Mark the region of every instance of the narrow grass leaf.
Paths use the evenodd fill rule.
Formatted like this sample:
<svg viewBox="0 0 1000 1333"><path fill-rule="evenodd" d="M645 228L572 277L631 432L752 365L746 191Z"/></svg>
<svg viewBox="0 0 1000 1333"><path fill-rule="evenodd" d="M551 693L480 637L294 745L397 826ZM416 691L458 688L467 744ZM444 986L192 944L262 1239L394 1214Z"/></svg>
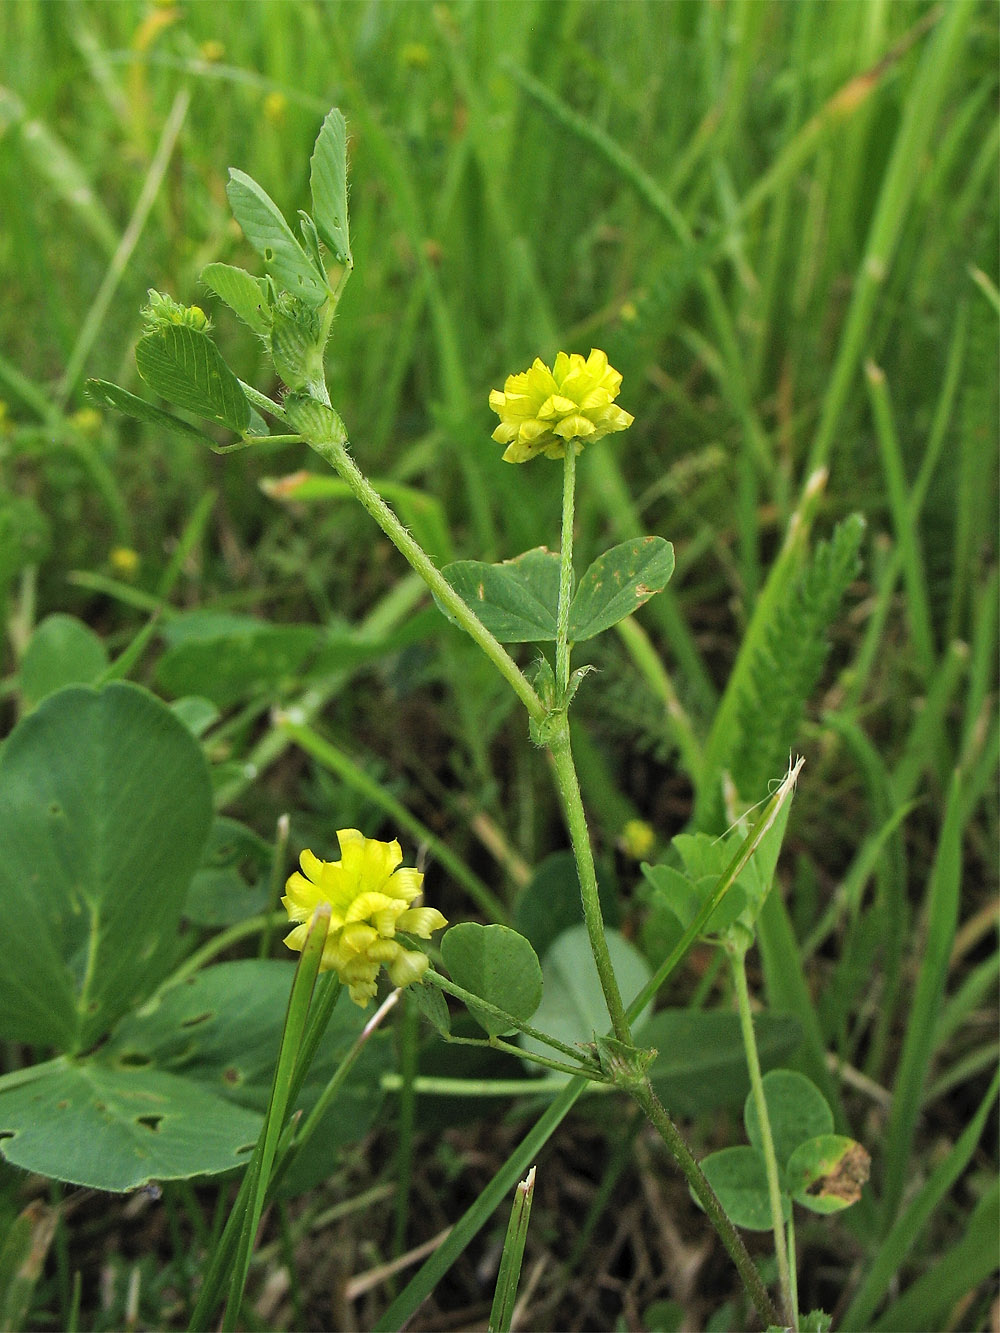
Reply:
<svg viewBox="0 0 1000 1333"><path fill-rule="evenodd" d="M488 1326L489 1333L509 1333L515 1304L530 1216L535 1182L535 1167L532 1166L526 1177L517 1187L506 1234L499 1269L495 1293Z"/></svg>
<svg viewBox="0 0 1000 1333"><path fill-rule="evenodd" d="M987 1092L972 1118L949 1152L935 1167L928 1179L896 1219L878 1248L840 1325L841 1329L863 1331L872 1328L872 1317L884 1295L899 1273L908 1254L920 1238L933 1214L973 1157L1000 1091L1000 1074L995 1074ZM996 1258L995 1229L993 1235L993 1254Z"/></svg>
<svg viewBox="0 0 1000 1333"><path fill-rule="evenodd" d="M924 1086L934 1054L935 1016L939 1011L947 977L950 956L957 926L962 873L962 788L960 774L954 774L927 891L926 906L926 942L911 1006L886 1135L887 1149L881 1219L882 1234L888 1231L895 1219L904 1190Z"/></svg>

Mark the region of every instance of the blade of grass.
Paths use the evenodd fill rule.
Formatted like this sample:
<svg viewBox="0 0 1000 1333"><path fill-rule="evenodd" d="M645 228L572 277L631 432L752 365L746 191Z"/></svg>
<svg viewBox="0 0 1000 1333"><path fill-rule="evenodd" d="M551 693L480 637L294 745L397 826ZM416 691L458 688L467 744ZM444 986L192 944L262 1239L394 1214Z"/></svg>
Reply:
<svg viewBox="0 0 1000 1333"><path fill-rule="evenodd" d="M933 1214L970 1161L978 1145L988 1118L1000 1090L1000 1073L994 1079L974 1115L946 1157L936 1165L930 1177L896 1220L882 1241L840 1323L843 1330L866 1330L872 1328L872 1317L880 1302L899 1272L907 1255L919 1239Z"/></svg>
<svg viewBox="0 0 1000 1333"><path fill-rule="evenodd" d="M879 1221L884 1236L895 1222L907 1177L921 1103L921 1095L933 1057L934 1020L941 1003L948 971L948 962L957 926L962 869L962 784L958 772L953 777L927 891L925 928L926 940L909 1015L886 1134L885 1180Z"/></svg>
<svg viewBox="0 0 1000 1333"><path fill-rule="evenodd" d="M373 1333L394 1333L404 1326L480 1230L538 1155L589 1084L588 1078L576 1077L569 1081L471 1206L454 1226L444 1241L387 1309L375 1326Z"/></svg>
<svg viewBox="0 0 1000 1333"><path fill-rule="evenodd" d="M111 302L144 229L153 206L160 192L167 169L190 106L191 94L186 88L178 91L163 127L157 147L130 219L114 251L100 286L83 321L55 394L55 401L60 408L67 403L76 386L86 360L97 338Z"/></svg>
<svg viewBox="0 0 1000 1333"><path fill-rule="evenodd" d="M536 1168L532 1165L524 1180L519 1183L516 1189L500 1262L495 1292L488 1325L489 1333L509 1333L516 1299L533 1198Z"/></svg>
<svg viewBox="0 0 1000 1333"><path fill-rule="evenodd" d="M245 1215L242 1223L222 1326L226 1333L233 1333L236 1327L250 1266L251 1256L288 1110L292 1088L297 1072L303 1077L301 1049L313 994L329 927L331 908L324 902L315 911L295 972L269 1102L260 1136L247 1174L250 1184Z"/></svg>
<svg viewBox="0 0 1000 1333"><path fill-rule="evenodd" d="M865 371L886 487L886 492L902 566L907 596L906 605L916 662L924 679L929 679L934 669L935 655L925 567L916 526L911 520L912 497L908 492L903 461L893 415L889 390L884 371L870 360L866 363Z"/></svg>

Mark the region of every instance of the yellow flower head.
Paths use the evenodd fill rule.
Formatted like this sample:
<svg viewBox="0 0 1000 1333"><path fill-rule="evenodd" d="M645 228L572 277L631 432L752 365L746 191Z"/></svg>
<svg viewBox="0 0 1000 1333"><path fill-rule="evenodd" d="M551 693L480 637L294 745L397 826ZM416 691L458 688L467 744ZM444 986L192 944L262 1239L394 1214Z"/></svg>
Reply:
<svg viewBox="0 0 1000 1333"><path fill-rule="evenodd" d="M495 390L490 393L490 406L501 418L491 438L507 446L503 460L520 464L540 454L556 459L564 457L567 442L579 453L585 443L628 428L635 418L614 404L623 376L609 365L605 352L593 348L588 358L560 351L551 370L538 358L528 370L508 377L503 391Z"/></svg>
<svg viewBox="0 0 1000 1333"><path fill-rule="evenodd" d="M338 830L341 860L325 862L306 849L300 857L301 873L295 871L286 882L287 895L281 899L291 920L299 923L285 938L285 945L294 950L302 950L313 911L323 902L331 905L331 922L319 970L335 970L355 1003L364 1008L375 994L378 968L385 963L392 983L400 988L419 980L428 966L428 958L417 950L407 950L394 938L397 928L425 939L448 923L437 909L410 906L420 894L423 875L415 869L401 866L402 854L399 841L385 842L366 838L356 829Z"/></svg>
<svg viewBox="0 0 1000 1333"><path fill-rule="evenodd" d="M640 819L630 819L625 824L621 834L621 845L626 854L637 860L645 859L654 849L656 842L655 832L649 824Z"/></svg>

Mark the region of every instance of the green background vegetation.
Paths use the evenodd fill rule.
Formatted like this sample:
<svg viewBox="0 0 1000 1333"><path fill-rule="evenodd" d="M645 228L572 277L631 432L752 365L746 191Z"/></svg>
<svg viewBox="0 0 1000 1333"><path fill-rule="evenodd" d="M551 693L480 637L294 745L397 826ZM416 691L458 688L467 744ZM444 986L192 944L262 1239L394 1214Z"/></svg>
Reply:
<svg viewBox="0 0 1000 1333"><path fill-rule="evenodd" d="M986 3L587 2L139 4L15 0L0 7L0 556L7 723L32 700L20 666L34 624L55 611L79 617L119 654L158 608L165 633L180 610L241 613L292 626L367 627L381 647L329 679L305 679L292 646L284 669L249 681L210 652L195 673L152 638L130 672L165 695L208 693L225 712L207 736L220 807L269 839L279 812L292 813L292 845L331 855L337 826L403 837L393 801L421 823L404 836L431 846L431 900L453 920L511 907L539 863L566 844L546 775L504 686L428 605L398 556L343 494L282 504L267 481L313 464L302 447L277 445L224 458L84 406L82 379L95 374L139 390L132 355L149 286L206 308L225 356L241 378L271 393L258 343L197 282L209 261L258 268L226 205L226 168L250 172L291 218L308 200L308 155L325 111L339 104L350 131L354 265L330 346L328 382L357 456L437 559L500 560L557 539L560 468L501 464L487 392L536 356L602 347L625 378L620 400L636 424L580 459L577 569L610 544L648 531L675 543L675 579L624 632L586 645L596 667L574 706L584 792L619 923L654 956L666 927L649 910L621 832L637 816L655 830L654 861L697 810L703 828L725 823L699 775L732 767L746 799L760 799L794 747L807 756L780 870L800 965L763 958L768 1003L790 1010L850 1068L837 1082L848 1124L874 1157L870 1207L855 1221L802 1227L802 1302L843 1314L875 1255L886 1271L849 1326L985 1327L994 1265L963 1237L995 1232L995 1169L984 1146L953 1156L996 1065L997 246L997 9ZM329 1291L453 1222L523 1129L522 1117L436 1100L418 1104L412 1186L397 1119L390 1099L377 1132L277 1223L250 1290L295 1253L302 1286L257 1306L262 1327L371 1324L394 1291L382 1283L331 1310ZM547 1261L528 1326L610 1327L648 1313L665 1260L641 1238L660 1214L690 1237L703 1225L651 1146L597 1112L582 1116L540 1169L525 1264ZM190 1231L214 1192L148 1207L130 1247L123 1208L77 1200L37 1291L32 1327L66 1327L74 1270L85 1273L80 1327L121 1327L130 1280L139 1282L142 1325L182 1322L192 1270ZM768 578L797 510L801 562L852 513L865 517L858 567L835 542L779 600ZM424 1327L482 1319L472 1263L444 1283ZM270 724L273 703L305 709L335 749L309 758ZM731 1293L729 1272L713 1259L681 1293L691 1318L704 1322ZM891 1221L944 1160L958 1164L925 1220L893 1233ZM692 966L672 982L671 1003L729 1007L722 982ZM738 1117L720 1113L689 1125L701 1151L741 1140ZM21 1180L3 1167L3 1221L25 1204ZM464 1073L452 1051L427 1050L420 1069ZM880 1305L893 1275L904 1293L896 1307ZM723 695L736 663L746 688ZM323 1268L332 1236L344 1260ZM126 573L116 549L139 554Z"/></svg>

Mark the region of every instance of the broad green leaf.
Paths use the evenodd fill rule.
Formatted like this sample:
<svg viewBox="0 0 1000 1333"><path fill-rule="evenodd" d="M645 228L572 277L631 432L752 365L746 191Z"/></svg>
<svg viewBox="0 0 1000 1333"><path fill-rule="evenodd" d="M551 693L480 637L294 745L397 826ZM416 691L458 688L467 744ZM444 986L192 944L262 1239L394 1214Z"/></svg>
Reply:
<svg viewBox="0 0 1000 1333"><path fill-rule="evenodd" d="M581 896L575 860L571 851L553 853L539 863L532 878L519 895L515 904L513 926L529 940L537 954L543 961L550 944L567 929L580 923L583 919ZM598 859L596 868L603 917L608 926L615 927L620 917L613 866Z"/></svg>
<svg viewBox="0 0 1000 1333"><path fill-rule="evenodd" d="M223 710L257 694L273 694L298 680L304 665L323 641L322 631L313 626L276 625L250 617L218 616L213 613L197 612L171 621L164 634L169 646L157 666L156 680L159 687L173 696L201 695Z"/></svg>
<svg viewBox="0 0 1000 1333"><path fill-rule="evenodd" d="M318 273L289 227L277 206L259 184L238 169L230 169L227 193L233 213L251 245L264 260L268 271L286 291L312 305L321 305L330 293L324 276Z"/></svg>
<svg viewBox="0 0 1000 1333"><path fill-rule="evenodd" d="M150 388L175 405L204 417L238 434L246 433L251 421L251 409L237 378L226 364L211 338L201 331L182 325L167 325L141 337L136 347L135 357L138 372Z"/></svg>
<svg viewBox="0 0 1000 1333"><path fill-rule="evenodd" d="M787 1187L794 1200L815 1213L826 1214L840 1211L858 1201L870 1171L870 1156L860 1143L848 1137L830 1133L821 1135L803 1142L790 1154L785 1171Z"/></svg>
<svg viewBox="0 0 1000 1333"><path fill-rule="evenodd" d="M584 641L609 628L632 613L665 587L674 570L674 554L672 545L660 537L649 536L629 540L610 549L592 563L581 580L571 604L569 616L569 639L574 642Z"/></svg>
<svg viewBox="0 0 1000 1333"><path fill-rule="evenodd" d="M68 685L93 683L103 674L109 663L107 649L97 634L81 621L71 616L59 613L46 617L35 630L24 652L19 673L20 693L26 709L33 708L51 694Z"/></svg>
<svg viewBox="0 0 1000 1333"><path fill-rule="evenodd" d="M771 1218L767 1182L763 1157L753 1148L743 1145L725 1149L707 1156L701 1160L701 1167L734 1225L748 1230L767 1231L771 1229ZM787 1222L791 1214L791 1205L784 1193L781 1197L783 1216Z"/></svg>
<svg viewBox="0 0 1000 1333"><path fill-rule="evenodd" d="M463 560L446 566L442 572L450 584L500 642L533 642L555 640L559 581L559 556L540 546L500 565Z"/></svg>
<svg viewBox="0 0 1000 1333"><path fill-rule="evenodd" d="M170 704L171 710L195 737L200 738L219 719L220 713L218 708L207 699L194 695L178 698Z"/></svg>
<svg viewBox="0 0 1000 1333"><path fill-rule="evenodd" d="M270 328L270 313L268 299L268 287L266 281L256 278L241 268L222 263L211 263L201 270L201 280L243 320L257 334L266 335Z"/></svg>
<svg viewBox="0 0 1000 1333"><path fill-rule="evenodd" d="M88 379L85 386L87 397L97 405L114 410L138 420L158 426L170 432L204 444L214 445L212 438L202 430L110 382L98 379Z"/></svg>
<svg viewBox="0 0 1000 1333"><path fill-rule="evenodd" d="M641 867L643 875L656 891L659 903L671 912L684 929L688 927L704 903L710 898L718 883L718 875L701 876L696 881L673 867L661 864L652 866L644 862ZM730 889L710 917L702 933L703 936L720 934L736 921L747 906L747 898L738 881Z"/></svg>
<svg viewBox="0 0 1000 1333"><path fill-rule="evenodd" d="M260 1130L261 1116L216 1096L191 1081L155 1069L139 1067L114 1068L94 1059L52 1066L30 1082L0 1093L0 1136L0 1150L8 1161L22 1169L81 1186L112 1192L131 1191L147 1183L220 1172L245 1164Z"/></svg>
<svg viewBox="0 0 1000 1333"><path fill-rule="evenodd" d="M750 1086L738 1015L728 1012L666 1009L656 1012L642 1028L642 1044L659 1052L648 1072L658 1096L676 1115L692 1117L722 1107L741 1109ZM766 1013L754 1014L754 1030L761 1063L766 1069L787 1059L799 1045L803 1031L796 1016Z"/></svg>
<svg viewBox="0 0 1000 1333"><path fill-rule="evenodd" d="M233 924L265 909L268 895L268 878L273 856L273 848L249 828L235 820L217 815L212 824L202 863L190 883L183 914L187 920L200 925L215 927Z"/></svg>
<svg viewBox="0 0 1000 1333"><path fill-rule="evenodd" d="M463 923L449 929L442 939L441 952L445 967L455 983L522 1021L528 1021L537 1009L542 997L542 970L529 941L506 926ZM475 1019L490 1035L500 1036L513 1030L502 1021L470 1004L469 1009Z"/></svg>
<svg viewBox="0 0 1000 1333"><path fill-rule="evenodd" d="M534 1026L568 1044L587 1044L611 1029L611 1022L591 950L585 925L581 923L563 932L546 953L543 970L544 995L535 1017ZM617 931L609 930L606 934L611 961L626 1005L635 997L649 979L651 973L647 963L630 942ZM550 1051L535 1039L522 1036L519 1043L526 1049L545 1055ZM633 1024L634 1031L641 1034L648 1009Z"/></svg>
<svg viewBox="0 0 1000 1333"><path fill-rule="evenodd" d="M777 1069L764 1075L763 1084L777 1163L782 1171L794 1151L804 1142L817 1136L833 1133L834 1125L833 1114L822 1093L805 1075L793 1070ZM754 1099L748 1095L744 1110L744 1122L750 1143L758 1150L762 1145L759 1120Z"/></svg>
<svg viewBox="0 0 1000 1333"><path fill-rule="evenodd" d="M140 687L119 681L100 691L73 686L49 697L14 729L0 757L0 907L5 924L4 963L0 971L0 1031L14 1040L71 1051L86 1050L110 1028L114 1020L147 997L176 955L178 925L188 885L201 857L211 818L211 789L205 760L197 742L166 706Z"/></svg>
<svg viewBox="0 0 1000 1333"><path fill-rule="evenodd" d="M247 959L215 965L170 988L136 1012L122 1019L100 1056L113 1069L162 1069L211 1095L261 1113L267 1105L294 968L290 951L288 961ZM311 1187L335 1169L343 1146L357 1142L367 1132L382 1103L381 1075L392 1066L392 1045L378 1034L363 1047L306 1151L284 1179L281 1192L287 1196ZM308 1112L371 1016L352 1004L340 1003L335 1008L296 1106Z"/></svg>
<svg viewBox="0 0 1000 1333"><path fill-rule="evenodd" d="M346 127L343 114L334 107L326 116L316 141L310 165L310 181L314 220L320 236L340 265L352 264L349 234L347 183Z"/></svg>

